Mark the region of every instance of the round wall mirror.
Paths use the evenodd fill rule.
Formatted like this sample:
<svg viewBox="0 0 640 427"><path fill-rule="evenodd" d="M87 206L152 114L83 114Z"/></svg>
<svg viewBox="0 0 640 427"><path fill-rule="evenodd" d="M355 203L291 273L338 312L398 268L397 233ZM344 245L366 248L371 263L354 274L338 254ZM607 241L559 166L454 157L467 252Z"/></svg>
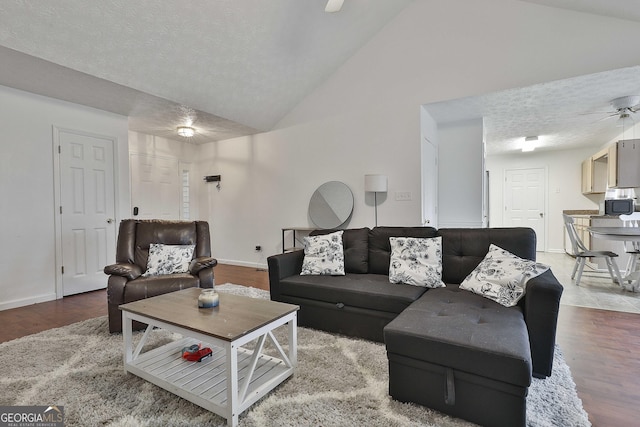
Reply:
<svg viewBox="0 0 640 427"><path fill-rule="evenodd" d="M354 204L353 194L347 185L338 181L331 181L323 184L313 193L309 205L309 215L313 223L319 228L328 229L337 228L344 224L350 217L352 213Z"/></svg>

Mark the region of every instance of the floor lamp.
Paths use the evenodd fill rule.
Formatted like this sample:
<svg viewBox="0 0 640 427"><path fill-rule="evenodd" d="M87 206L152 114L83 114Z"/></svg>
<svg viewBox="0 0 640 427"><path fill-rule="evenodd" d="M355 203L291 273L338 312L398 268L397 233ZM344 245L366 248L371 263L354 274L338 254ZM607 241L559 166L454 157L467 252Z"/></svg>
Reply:
<svg viewBox="0 0 640 427"><path fill-rule="evenodd" d="M380 192L386 193L388 191L388 187L387 176L383 175L365 175L365 192L374 192L375 223L376 227L378 225L377 220L377 193Z"/></svg>

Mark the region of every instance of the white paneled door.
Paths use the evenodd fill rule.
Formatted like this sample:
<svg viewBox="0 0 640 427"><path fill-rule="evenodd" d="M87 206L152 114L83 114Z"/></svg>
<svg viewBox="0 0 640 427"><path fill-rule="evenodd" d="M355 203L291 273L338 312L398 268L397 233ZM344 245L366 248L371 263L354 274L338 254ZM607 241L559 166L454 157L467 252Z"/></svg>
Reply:
<svg viewBox="0 0 640 427"><path fill-rule="evenodd" d="M545 226L546 173L544 168L536 168L534 169L517 169L505 171L505 225L513 227L527 227L531 228L536 232L537 242L537 251L544 251L546 246L545 241L546 237Z"/></svg>
<svg viewBox="0 0 640 427"><path fill-rule="evenodd" d="M106 287L107 277L102 271L105 266L115 261L116 224L115 219L114 154L114 139L97 136L69 130L55 129L59 147L60 201L59 214L61 226L62 260L61 266L62 288L64 296L85 292Z"/></svg>
<svg viewBox="0 0 640 427"><path fill-rule="evenodd" d="M181 218L181 178L179 174L179 163L178 159L160 157L143 154L132 153L130 157L131 175L131 199L134 210L133 214L135 218L146 219L157 219L176 220Z"/></svg>

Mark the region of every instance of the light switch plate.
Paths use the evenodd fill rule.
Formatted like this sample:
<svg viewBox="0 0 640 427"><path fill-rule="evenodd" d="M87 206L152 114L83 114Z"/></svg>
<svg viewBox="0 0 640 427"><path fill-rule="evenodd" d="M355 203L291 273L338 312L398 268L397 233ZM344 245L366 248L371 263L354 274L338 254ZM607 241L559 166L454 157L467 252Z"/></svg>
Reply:
<svg viewBox="0 0 640 427"><path fill-rule="evenodd" d="M397 191L399 192L395 192L395 200L398 201L411 201L412 199L412 193L409 191Z"/></svg>

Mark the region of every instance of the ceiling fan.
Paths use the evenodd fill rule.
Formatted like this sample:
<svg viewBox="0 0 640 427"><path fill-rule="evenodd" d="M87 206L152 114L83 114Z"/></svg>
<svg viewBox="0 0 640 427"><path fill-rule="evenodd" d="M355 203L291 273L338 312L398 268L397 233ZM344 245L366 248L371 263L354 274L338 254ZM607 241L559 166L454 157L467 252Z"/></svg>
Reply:
<svg viewBox="0 0 640 427"><path fill-rule="evenodd" d="M607 116L601 120L618 117L619 119L632 118L631 115L639 111L640 111L640 96L636 95L631 95L613 99L610 104L615 111L607 112Z"/></svg>
<svg viewBox="0 0 640 427"><path fill-rule="evenodd" d="M328 1L325 8L325 12L331 13L335 12L339 12L341 10L344 0L328 0Z"/></svg>

